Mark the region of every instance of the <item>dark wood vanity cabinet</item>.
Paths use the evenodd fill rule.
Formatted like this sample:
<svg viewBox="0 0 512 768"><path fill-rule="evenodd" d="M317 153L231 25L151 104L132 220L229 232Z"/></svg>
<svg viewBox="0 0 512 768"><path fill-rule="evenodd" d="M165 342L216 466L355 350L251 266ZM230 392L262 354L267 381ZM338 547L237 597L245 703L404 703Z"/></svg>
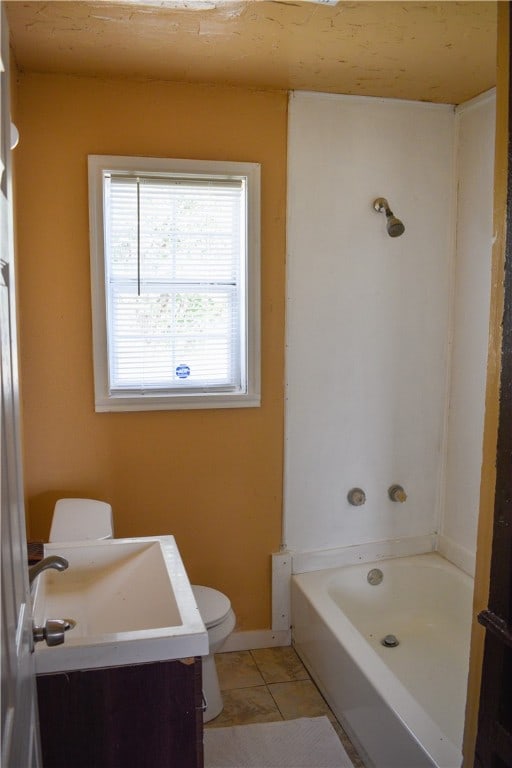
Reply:
<svg viewBox="0 0 512 768"><path fill-rule="evenodd" d="M41 737L44 768L203 768L203 732L201 678L201 658L187 659L122 667L69 672L37 676L37 683Z"/></svg>

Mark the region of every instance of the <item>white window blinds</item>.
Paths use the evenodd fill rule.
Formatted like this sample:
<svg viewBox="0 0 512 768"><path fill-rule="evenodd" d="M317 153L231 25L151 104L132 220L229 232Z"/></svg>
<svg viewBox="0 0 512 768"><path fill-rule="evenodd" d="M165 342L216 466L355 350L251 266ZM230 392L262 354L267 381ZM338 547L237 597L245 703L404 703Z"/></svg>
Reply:
<svg viewBox="0 0 512 768"><path fill-rule="evenodd" d="M111 393L205 392L243 392L245 388L245 347L246 185L244 180L117 175L110 172L104 174L105 289L108 357L108 385Z"/></svg>

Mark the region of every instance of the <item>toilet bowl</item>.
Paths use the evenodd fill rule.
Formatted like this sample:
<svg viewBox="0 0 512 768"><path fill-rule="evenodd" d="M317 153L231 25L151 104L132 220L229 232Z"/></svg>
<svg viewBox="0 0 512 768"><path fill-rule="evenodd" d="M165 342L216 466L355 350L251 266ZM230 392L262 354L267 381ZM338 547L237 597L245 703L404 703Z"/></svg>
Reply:
<svg viewBox="0 0 512 768"><path fill-rule="evenodd" d="M236 619L229 600L222 592L209 587L197 585L192 585L194 596L202 619L208 632L209 650L208 656L202 657L202 669L204 704L203 721L207 722L218 716L223 707L214 655L222 646L235 627ZM49 542L67 542L88 540L109 539L113 537L112 509L108 503L90 499L59 499L55 505L49 538Z"/></svg>
<svg viewBox="0 0 512 768"><path fill-rule="evenodd" d="M207 722L218 716L223 708L223 703L218 678L214 654L219 651L235 627L236 619L229 600L223 593L212 588L193 584L192 588L199 611L208 633L209 649L209 655L202 657L202 682L205 708L203 714L203 721Z"/></svg>

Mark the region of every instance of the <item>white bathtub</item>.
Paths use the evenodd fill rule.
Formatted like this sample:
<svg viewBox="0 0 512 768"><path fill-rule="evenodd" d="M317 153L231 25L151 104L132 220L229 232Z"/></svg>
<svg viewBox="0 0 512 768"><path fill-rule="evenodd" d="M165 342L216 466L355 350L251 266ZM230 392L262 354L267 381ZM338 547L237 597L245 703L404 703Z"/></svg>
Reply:
<svg viewBox="0 0 512 768"><path fill-rule="evenodd" d="M292 604L293 638L296 649L332 708L359 749L366 764L378 768L456 768L460 767L468 667L473 583L471 578L436 553L420 555L294 575L292 579ZM384 576L381 584L373 586L368 583L367 574L373 568L379 568ZM393 648L383 647L380 641L387 634L395 634L400 644Z"/></svg>

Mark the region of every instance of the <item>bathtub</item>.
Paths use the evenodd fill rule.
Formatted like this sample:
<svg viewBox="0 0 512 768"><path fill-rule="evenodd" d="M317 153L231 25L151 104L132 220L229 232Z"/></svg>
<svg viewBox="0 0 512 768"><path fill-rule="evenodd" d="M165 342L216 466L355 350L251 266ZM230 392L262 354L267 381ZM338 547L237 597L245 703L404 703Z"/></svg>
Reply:
<svg viewBox="0 0 512 768"><path fill-rule="evenodd" d="M357 747L366 765L377 768L453 768L460 767L468 668L473 582L471 578L436 553L425 554L293 575L291 588L293 636L295 648L338 718ZM373 567L382 570L383 580L379 585L368 584L367 574ZM384 647L380 640L391 633L400 641L397 647Z"/></svg>

